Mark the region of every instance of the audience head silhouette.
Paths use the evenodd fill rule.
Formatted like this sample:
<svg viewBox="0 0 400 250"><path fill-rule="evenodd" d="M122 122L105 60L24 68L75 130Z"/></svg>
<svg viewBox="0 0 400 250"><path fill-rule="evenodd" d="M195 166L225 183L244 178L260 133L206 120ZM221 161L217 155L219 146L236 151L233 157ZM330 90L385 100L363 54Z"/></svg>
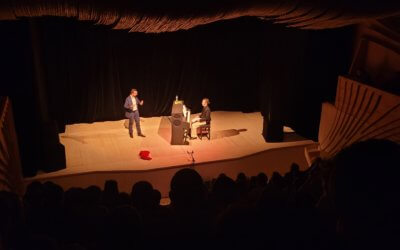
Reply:
<svg viewBox="0 0 400 250"><path fill-rule="evenodd" d="M335 203L339 218L338 225L338 229L345 237L367 242L373 239L377 239L381 236L388 240L388 237L393 236L393 229L397 227L399 222L400 201L398 180L400 172L399 166L400 146L394 142L383 140L373 139L356 143L344 149L335 156L332 161L334 167L329 190ZM369 235L373 237L365 237Z"/></svg>
<svg viewBox="0 0 400 250"><path fill-rule="evenodd" d="M169 195L171 200L172 205L176 208L196 208L200 204L206 199L206 190L201 176L194 170L189 168L185 168L176 172L171 181L170 186L170 191Z"/></svg>
<svg viewBox="0 0 400 250"><path fill-rule="evenodd" d="M139 210L150 209L153 203L153 189L152 184L146 181L140 181L135 183L132 187L131 195L132 201L134 206L138 208Z"/></svg>

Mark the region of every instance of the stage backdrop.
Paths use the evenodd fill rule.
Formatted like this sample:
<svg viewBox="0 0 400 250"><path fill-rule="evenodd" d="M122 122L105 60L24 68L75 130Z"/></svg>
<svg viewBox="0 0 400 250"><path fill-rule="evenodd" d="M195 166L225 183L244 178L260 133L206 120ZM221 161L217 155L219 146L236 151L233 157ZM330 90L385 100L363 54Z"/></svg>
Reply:
<svg viewBox="0 0 400 250"><path fill-rule="evenodd" d="M346 74L349 67L353 32L351 27L333 30L309 31L287 28L253 18L243 18L200 26L187 31L156 34L133 33L64 18L42 18L17 22L0 22L0 31L7 36L0 42L3 55L1 65L5 94L10 96L16 107L15 113L17 129L21 143L24 166L35 164L35 158L31 151L38 140L36 130L40 129L43 119L56 121L62 132L66 124L124 119L123 103L131 88L137 88L144 105L140 111L143 116L157 116L170 114L172 101L177 94L195 112L200 112L202 97L210 97L212 110L259 111L270 120L278 120L291 127L304 136L313 139L317 136L321 102L334 99L338 74Z"/></svg>

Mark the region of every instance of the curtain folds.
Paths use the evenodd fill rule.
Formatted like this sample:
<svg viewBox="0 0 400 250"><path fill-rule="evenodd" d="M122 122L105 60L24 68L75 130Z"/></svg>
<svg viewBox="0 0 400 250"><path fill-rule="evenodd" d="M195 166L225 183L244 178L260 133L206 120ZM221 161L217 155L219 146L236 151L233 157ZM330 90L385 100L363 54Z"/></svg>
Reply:
<svg viewBox="0 0 400 250"><path fill-rule="evenodd" d="M319 29L336 28L361 22L370 19L377 19L391 17L400 15L400 1L394 1L364 0L343 1L331 0L248 0L223 1L201 0L184 1L180 0L157 1L153 0L140 1L118 0L37 0L33 1L27 0L1 0L0 5L0 20L10 20L28 17L53 16L74 18L83 21L92 21L97 24L106 25L116 29L125 29L134 32L141 32L156 33L189 29L199 25L211 23L216 21L236 18L244 16L253 16L271 20L278 23L282 23L288 26L306 29Z"/></svg>

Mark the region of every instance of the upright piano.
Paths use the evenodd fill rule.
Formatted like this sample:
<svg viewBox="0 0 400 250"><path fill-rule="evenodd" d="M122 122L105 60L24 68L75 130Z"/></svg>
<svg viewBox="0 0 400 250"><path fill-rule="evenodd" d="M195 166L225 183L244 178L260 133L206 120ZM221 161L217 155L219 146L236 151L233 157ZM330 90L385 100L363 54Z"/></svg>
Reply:
<svg viewBox="0 0 400 250"><path fill-rule="evenodd" d="M181 100L175 100L172 105L171 118L171 145L186 145L188 144L187 137L189 136L190 128L190 110L186 108L183 101Z"/></svg>

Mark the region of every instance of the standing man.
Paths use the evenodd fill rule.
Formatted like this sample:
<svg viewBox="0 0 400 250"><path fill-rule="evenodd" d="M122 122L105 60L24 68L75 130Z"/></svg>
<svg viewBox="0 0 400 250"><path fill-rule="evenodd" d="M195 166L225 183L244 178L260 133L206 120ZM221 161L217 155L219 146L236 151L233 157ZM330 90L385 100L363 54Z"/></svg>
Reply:
<svg viewBox="0 0 400 250"><path fill-rule="evenodd" d="M146 136L142 134L140 124L140 117L138 107L139 105L143 106L143 100L139 100L138 96L137 98L138 92L136 89L132 89L130 95L126 98L124 106L125 110L126 110L125 115L129 120L129 134L132 139L133 137L133 122L135 121L138 136L144 137Z"/></svg>

